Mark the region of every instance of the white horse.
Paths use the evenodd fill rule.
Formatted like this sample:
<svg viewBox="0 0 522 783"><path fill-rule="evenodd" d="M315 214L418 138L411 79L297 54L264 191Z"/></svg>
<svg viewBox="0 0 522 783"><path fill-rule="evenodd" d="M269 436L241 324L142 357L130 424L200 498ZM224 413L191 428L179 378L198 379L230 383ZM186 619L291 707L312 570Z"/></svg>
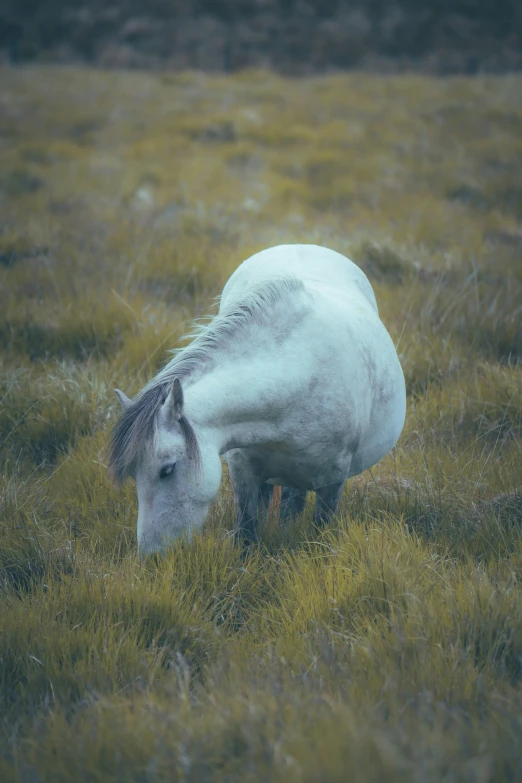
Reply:
<svg viewBox="0 0 522 783"><path fill-rule="evenodd" d="M313 245L284 245L264 250L243 262L229 279L222 293L218 314L205 326L197 327L188 346L174 352L174 357L133 400L116 390L124 411L113 432L110 453L111 471L119 481L130 475L136 479L139 505L137 531L140 552L160 551L177 537L201 528L221 484L221 454L227 458L236 506L236 532L247 541L255 541L259 503L266 503L275 484L283 487L281 514L283 518L302 512L308 489L316 492L315 522L322 525L336 510L346 480L372 466L394 447L404 425L406 402L404 377L392 340L379 317L374 292L365 274L351 261L335 251Z"/></svg>

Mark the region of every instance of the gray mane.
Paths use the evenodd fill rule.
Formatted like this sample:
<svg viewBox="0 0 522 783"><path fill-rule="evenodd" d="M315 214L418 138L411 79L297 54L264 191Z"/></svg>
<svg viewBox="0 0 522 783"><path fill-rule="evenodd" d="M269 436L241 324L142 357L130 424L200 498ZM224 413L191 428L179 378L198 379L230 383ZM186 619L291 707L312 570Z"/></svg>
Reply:
<svg viewBox="0 0 522 783"><path fill-rule="evenodd" d="M122 482L134 469L138 455L153 435L159 410L165 401L175 378L182 380L209 366L223 349L229 349L234 340L251 328L266 325L272 321L274 307L288 297L304 290L303 282L294 278L277 278L254 285L240 300L233 303L206 323L193 325L193 330L185 337L193 340L188 346L172 351L173 358L138 394L131 405L124 412L114 427L109 448L109 466L117 481ZM195 432L186 418L181 415L180 424L187 448L188 458L193 460L196 467L200 464L200 452Z"/></svg>

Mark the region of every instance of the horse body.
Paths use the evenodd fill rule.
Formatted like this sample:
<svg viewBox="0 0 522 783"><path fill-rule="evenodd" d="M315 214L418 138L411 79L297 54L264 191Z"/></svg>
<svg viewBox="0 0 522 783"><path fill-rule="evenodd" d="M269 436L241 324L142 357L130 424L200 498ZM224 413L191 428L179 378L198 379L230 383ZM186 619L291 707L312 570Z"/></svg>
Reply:
<svg viewBox="0 0 522 783"><path fill-rule="evenodd" d="M141 395L158 388L170 389L155 412L153 445L136 453L132 469L137 480L139 504L138 536L143 550L161 549L167 539L200 526L220 485L219 454L228 460L237 511L236 527L246 539L255 540L259 503L267 498L271 484L283 485L286 515L301 511L308 489L317 492L316 519L319 524L334 512L346 480L374 464L394 446L402 430L405 414L405 384L395 347L379 317L373 291L365 275L356 265L336 252L308 244L273 247L248 259L234 272L223 290L218 316L158 374ZM199 471L189 458L180 416L193 427L201 462ZM157 478L162 463L177 466L165 480ZM128 417L140 402L128 403ZM177 404L172 383L177 377Z"/></svg>

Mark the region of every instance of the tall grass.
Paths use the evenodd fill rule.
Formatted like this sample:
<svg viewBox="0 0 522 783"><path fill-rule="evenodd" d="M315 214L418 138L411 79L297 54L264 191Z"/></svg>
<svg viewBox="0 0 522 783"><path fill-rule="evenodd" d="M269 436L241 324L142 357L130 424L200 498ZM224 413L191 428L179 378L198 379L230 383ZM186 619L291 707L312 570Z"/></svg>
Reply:
<svg viewBox="0 0 522 783"><path fill-rule="evenodd" d="M0 779L7 781L420 781L510 781L522 779L522 630L521 341L522 305L520 176L522 109L519 77L433 80L419 77L333 76L297 81L256 72L211 78L195 72L173 76L45 68L3 70L0 164L0 665ZM134 486L113 487L104 465L108 431L118 413L113 387L135 393L161 366L194 317L203 315L234 268L249 254L278 242L316 242L348 254L364 268L373 282L381 314L397 345L407 382L409 415L398 447L373 469L349 482L337 516L321 535L313 528L311 500L301 516L286 526L269 519L257 546L244 553L232 544L232 492L226 477L205 529L190 545L180 540L164 558L137 561L135 538L136 502Z"/></svg>

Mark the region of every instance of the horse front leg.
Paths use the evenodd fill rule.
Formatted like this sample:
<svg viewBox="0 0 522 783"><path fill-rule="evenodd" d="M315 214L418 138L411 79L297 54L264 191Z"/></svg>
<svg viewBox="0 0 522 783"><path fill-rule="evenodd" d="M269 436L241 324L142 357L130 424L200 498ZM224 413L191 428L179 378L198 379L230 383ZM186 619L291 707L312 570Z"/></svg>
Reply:
<svg viewBox="0 0 522 783"><path fill-rule="evenodd" d="M254 543L258 541L257 526L257 520L261 482L251 462L244 454L240 448L229 451L226 456L232 485L236 509L235 526L235 535L237 539L246 544Z"/></svg>

